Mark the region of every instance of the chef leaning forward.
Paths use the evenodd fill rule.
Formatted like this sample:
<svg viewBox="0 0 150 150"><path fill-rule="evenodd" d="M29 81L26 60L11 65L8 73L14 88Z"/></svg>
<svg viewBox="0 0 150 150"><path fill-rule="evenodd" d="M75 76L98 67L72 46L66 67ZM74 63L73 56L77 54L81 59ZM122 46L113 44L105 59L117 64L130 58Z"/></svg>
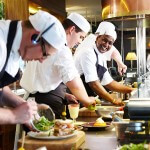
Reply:
<svg viewBox="0 0 150 150"><path fill-rule="evenodd" d="M23 60L38 60L41 62L49 55L54 54L60 47L66 43L66 35L63 27L59 21L53 16L48 13L43 11L39 11L38 13L34 15L29 17L29 20L25 21L12 21L8 20L4 21L0 21L0 89L1 87L0 94L0 124L10 124L23 123L27 123L31 118L37 111L37 104L34 102L26 102L22 98L15 95L11 91L7 85L14 82L19 79L19 61L20 55ZM4 106L8 106L13 108L10 109L2 108Z"/></svg>
<svg viewBox="0 0 150 150"><path fill-rule="evenodd" d="M35 99L38 103L44 103L50 105L53 110L56 116L56 118L60 118L61 115L63 110L63 106L64 98L66 98L75 102L76 102L76 99L80 100L84 105L88 107L88 105L95 103L95 102L94 98L89 98L84 87L79 75L75 67L70 48L74 47L74 46L79 44L88 32L90 29L90 25L86 19L82 16L76 13L72 13L64 20L63 25L65 29L67 38L68 47L62 47L61 50L51 57L50 57L42 63L36 62L29 62L27 65L22 78L21 81L21 86L26 89L29 93L34 93ZM73 94L74 95L67 94L66 91L66 86L68 87ZM31 74L34 69L35 74ZM64 84L60 83L63 82Z"/></svg>
<svg viewBox="0 0 150 150"><path fill-rule="evenodd" d="M115 91L125 93L130 93L133 89L129 87L122 85L117 82L113 80L108 71L105 57L104 57L103 53L105 53L111 49L115 40L116 40L117 35L116 34L115 27L112 23L108 22L102 22L99 26L97 33L99 34L96 39L92 46L83 48L81 51L76 51L75 54L74 61L75 59L75 64L80 74L85 86L88 93L88 95L93 96L95 95L95 93L106 100L116 105L123 105L122 100L120 99L113 99L109 93L105 90L103 86L113 91Z"/></svg>
<svg viewBox="0 0 150 150"><path fill-rule="evenodd" d="M126 72L127 68L127 66L123 63L122 58L119 52L113 44L111 48L109 51L108 51L104 53L103 54L107 61L110 61L112 59L116 61L118 67L118 71L121 76ZM91 45L92 47L94 42L95 43L96 38L99 34L99 28L101 28L101 25L104 25L101 23L100 23L95 33L96 34L92 34L92 33L87 36L81 44L77 47L75 51L81 51L87 47L88 49ZM108 28L109 28L109 27L111 23L110 22L106 22L107 21L103 22L104 24L105 23L105 27Z"/></svg>

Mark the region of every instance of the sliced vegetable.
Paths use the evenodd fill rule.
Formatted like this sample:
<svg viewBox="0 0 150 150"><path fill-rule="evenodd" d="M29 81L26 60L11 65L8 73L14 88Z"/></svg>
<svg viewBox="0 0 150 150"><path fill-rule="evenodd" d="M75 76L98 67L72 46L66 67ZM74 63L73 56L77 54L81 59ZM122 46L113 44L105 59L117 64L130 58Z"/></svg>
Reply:
<svg viewBox="0 0 150 150"><path fill-rule="evenodd" d="M101 104L101 100L98 98L95 99L96 104Z"/></svg>
<svg viewBox="0 0 150 150"><path fill-rule="evenodd" d="M88 108L89 110L94 111L96 109L96 105L92 105L94 104L88 106Z"/></svg>

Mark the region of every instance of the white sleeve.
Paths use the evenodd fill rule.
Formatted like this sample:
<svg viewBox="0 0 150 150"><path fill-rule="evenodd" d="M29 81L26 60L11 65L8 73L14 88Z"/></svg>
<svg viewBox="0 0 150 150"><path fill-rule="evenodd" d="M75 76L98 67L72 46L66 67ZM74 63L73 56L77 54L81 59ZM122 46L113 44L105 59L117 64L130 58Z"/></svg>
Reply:
<svg viewBox="0 0 150 150"><path fill-rule="evenodd" d="M6 43L3 38L1 34L1 31L0 34L0 73L1 71L2 70L5 63L6 59L7 52Z"/></svg>
<svg viewBox="0 0 150 150"><path fill-rule="evenodd" d="M76 77L79 76L78 72L75 66L71 51L67 46L66 48L61 51L58 56L54 64L57 69L57 71L59 75L62 79L64 83L68 83L67 82L72 80Z"/></svg>
<svg viewBox="0 0 150 150"><path fill-rule="evenodd" d="M104 86L112 82L113 80L108 71L108 69L104 74L104 75L101 81L101 84Z"/></svg>
<svg viewBox="0 0 150 150"><path fill-rule="evenodd" d="M93 81L99 80L97 73L96 62L97 59L95 53L93 52L94 53L89 52L89 50L86 51L86 52L82 54L80 61L82 68L85 78L85 80L87 83ZM90 50L91 52L91 49Z"/></svg>
<svg viewBox="0 0 150 150"><path fill-rule="evenodd" d="M31 61L27 63L25 68L24 71L24 72L20 81L20 84L22 88L23 88L30 93L35 92L35 88L38 84L36 81L37 77L36 79L36 67L38 62L36 61Z"/></svg>

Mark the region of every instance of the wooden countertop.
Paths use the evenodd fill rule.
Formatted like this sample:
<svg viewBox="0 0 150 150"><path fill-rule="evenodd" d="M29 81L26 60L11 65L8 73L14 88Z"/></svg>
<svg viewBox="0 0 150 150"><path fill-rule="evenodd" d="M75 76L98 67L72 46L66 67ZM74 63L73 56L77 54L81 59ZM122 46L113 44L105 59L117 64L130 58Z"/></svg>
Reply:
<svg viewBox="0 0 150 150"><path fill-rule="evenodd" d="M76 135L72 137L64 139L58 140L51 140L35 139L28 136L25 137L24 149L25 148L27 150L36 150L36 149L44 146L48 149L46 150L71 150L71 149L73 150L78 149L85 140L85 133L82 131L77 131ZM21 145L21 138L18 142L18 147L22 146Z"/></svg>
<svg viewBox="0 0 150 150"><path fill-rule="evenodd" d="M79 112L79 117L86 117L84 116L89 117L98 117L95 111L90 111L88 108L84 107L80 109Z"/></svg>

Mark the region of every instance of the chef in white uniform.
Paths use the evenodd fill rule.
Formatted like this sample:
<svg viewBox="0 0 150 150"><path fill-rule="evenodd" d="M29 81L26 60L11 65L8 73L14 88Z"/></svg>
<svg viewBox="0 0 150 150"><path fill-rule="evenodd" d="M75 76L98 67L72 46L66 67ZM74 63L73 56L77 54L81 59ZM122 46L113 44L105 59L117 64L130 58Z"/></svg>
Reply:
<svg viewBox="0 0 150 150"><path fill-rule="evenodd" d="M102 22L100 25L99 31L98 32L99 34L93 44L87 47L83 47L83 49L76 51L74 56L75 64L81 76L82 80L83 81L89 96L93 96L96 94L100 96L102 98L109 101L114 104L118 105L122 105L122 101L119 99L113 99L111 96L103 87L104 86L110 90L125 93L130 93L132 90L132 88L127 87L118 83L119 82L114 81L110 75L107 68L106 60L104 53L110 51L117 36L116 33L115 29L113 24L109 23L109 28L106 24L106 22Z"/></svg>
<svg viewBox="0 0 150 150"><path fill-rule="evenodd" d="M72 56L72 51L68 48L71 48L75 46L73 45L78 45L89 31L90 29L90 25L86 19L82 16L76 13L72 13L64 20L63 25L66 31L68 47L62 47L61 50L54 55L50 57L41 64L42 63L36 62L32 62L28 63L25 70L22 78L20 83L22 87L30 93L34 93L35 98L36 102L48 104L53 110L55 114L56 118L60 118L63 110L63 103L65 96L71 96L71 97L76 103L76 99L80 100L85 106L95 103L95 102L94 98L89 98L84 87L77 70L76 70ZM73 95L66 94L66 86L68 87L73 94ZM36 73L32 74L33 70ZM63 82L64 84L60 83Z"/></svg>
<svg viewBox="0 0 150 150"><path fill-rule="evenodd" d="M29 20L25 21L15 21L5 20L7 21L1 20L0 23L0 89L0 107L1 105L0 112L0 124L6 124L25 123L31 119L33 115L37 112L37 104L34 102L26 102L25 100L11 92L11 91L7 85L14 82L19 79L19 60L21 55L23 60L28 60L26 61L34 60L38 60L41 62L46 59L47 56L53 54L61 47L66 43L66 35L63 27L58 19L48 13L43 11L39 11L38 13L34 15L29 17ZM1 108L4 106L12 107L12 109Z"/></svg>
<svg viewBox="0 0 150 150"><path fill-rule="evenodd" d="M112 59L114 59L116 62L118 66L118 71L120 75L122 75L126 72L127 68L127 66L123 63L122 58L119 52L113 44L111 48L111 49L103 54L104 55L105 55L106 60L109 61ZM98 36L99 30L101 27L102 26L103 26L104 24L105 28L110 28L110 23L111 24L110 22L103 21L103 23L100 23L95 33L96 34L89 34L84 40L76 49L75 51L81 51L81 50L86 48L84 47L88 47L88 48L93 45L93 42L94 44L97 36ZM113 25L111 25L112 28L115 29L115 26Z"/></svg>

